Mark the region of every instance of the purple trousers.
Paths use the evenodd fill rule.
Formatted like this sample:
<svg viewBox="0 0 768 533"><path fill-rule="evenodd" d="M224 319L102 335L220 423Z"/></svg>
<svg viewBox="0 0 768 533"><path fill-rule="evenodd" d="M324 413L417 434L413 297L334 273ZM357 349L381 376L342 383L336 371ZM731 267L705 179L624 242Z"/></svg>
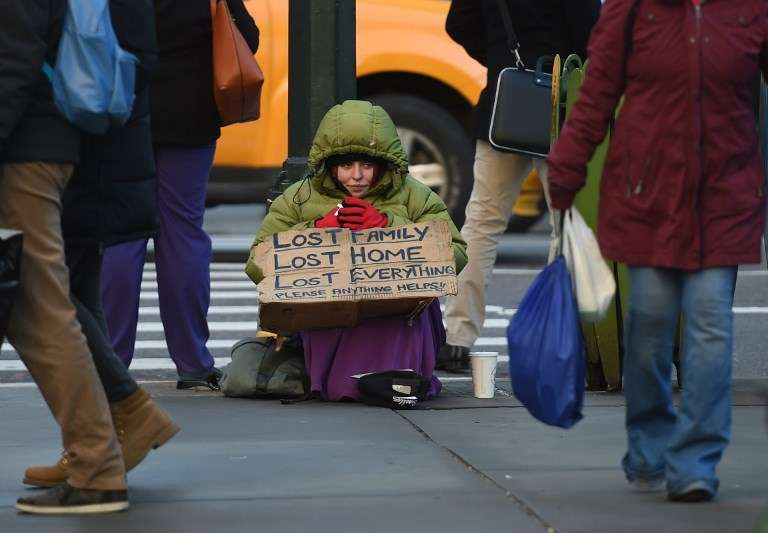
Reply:
<svg viewBox="0 0 768 533"><path fill-rule="evenodd" d="M203 377L209 374L215 362L206 345L209 335L207 316L210 299L210 264L212 257L211 240L203 228L206 191L215 148L214 144L200 147L155 146L158 187L159 231L154 243L160 313L169 352L181 377ZM125 364L129 365L134 355L141 284L148 240L144 239L125 243L107 248L104 256L102 282L102 294L103 306L114 350Z"/></svg>
<svg viewBox="0 0 768 533"><path fill-rule="evenodd" d="M384 371L410 369L432 381L428 398L437 397L442 387L441 381L433 374L438 350L445 342L445 332L438 300L434 302L409 325L406 318L394 317L371 319L357 326L349 328L325 328L305 331L301 333L304 346L306 368L310 377L312 393L327 401L359 400L360 395L354 375Z"/></svg>

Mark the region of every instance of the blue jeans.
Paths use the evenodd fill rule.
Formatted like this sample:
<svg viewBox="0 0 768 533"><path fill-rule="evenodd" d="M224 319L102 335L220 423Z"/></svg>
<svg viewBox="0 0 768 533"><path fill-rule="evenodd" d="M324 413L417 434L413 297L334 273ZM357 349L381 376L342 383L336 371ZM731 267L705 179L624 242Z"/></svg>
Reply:
<svg viewBox="0 0 768 533"><path fill-rule="evenodd" d="M733 339L733 292L738 267L711 268L692 272L648 267L630 267L631 291L625 336L624 379L628 449L622 464L628 479L643 478L651 480L665 477L669 493L679 492L694 481L704 482L715 494L719 484L715 469L730 439L731 417L731 374ZM681 367L684 386L680 406L676 412L672 402L671 377L672 353L679 312L684 315Z"/></svg>

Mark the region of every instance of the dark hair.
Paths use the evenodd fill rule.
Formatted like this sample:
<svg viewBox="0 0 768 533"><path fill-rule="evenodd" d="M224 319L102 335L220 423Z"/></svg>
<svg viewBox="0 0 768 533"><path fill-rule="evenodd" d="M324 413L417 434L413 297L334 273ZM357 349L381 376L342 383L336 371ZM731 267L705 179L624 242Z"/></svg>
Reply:
<svg viewBox="0 0 768 533"><path fill-rule="evenodd" d="M389 161L383 158L361 153L348 153L344 154L338 154L330 156L321 163L329 172L331 168L336 166L357 161L361 161L374 164L377 168L375 179L378 180L389 166ZM305 200L298 197L306 183L308 185L312 175L305 175L302 179L302 183L295 192L292 199L293 203L300 206L307 202L313 191L309 186L309 194ZM344 188L335 177L331 176L335 183L343 190Z"/></svg>
<svg viewBox="0 0 768 533"><path fill-rule="evenodd" d="M376 165L379 169L381 171L385 170L389 164L386 159L361 153L349 153L345 154L338 154L328 157L325 161L325 166L329 169L336 166L356 161L360 161Z"/></svg>

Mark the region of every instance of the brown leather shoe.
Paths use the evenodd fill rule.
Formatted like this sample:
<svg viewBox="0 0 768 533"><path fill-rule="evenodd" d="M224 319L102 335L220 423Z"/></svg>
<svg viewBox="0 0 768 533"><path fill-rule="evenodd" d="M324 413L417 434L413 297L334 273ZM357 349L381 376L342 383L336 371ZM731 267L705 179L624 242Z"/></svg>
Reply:
<svg viewBox="0 0 768 533"><path fill-rule="evenodd" d="M142 461L150 451L163 445L179 431L179 427L175 424L167 413L154 402L146 391L139 388L135 393L125 399L118 402L110 403L110 409L118 439L121 443L126 471L130 471Z"/></svg>
<svg viewBox="0 0 768 533"><path fill-rule="evenodd" d="M179 431L179 427L173 422L167 413L154 402L146 391L139 389L129 397L118 402L110 403L110 409L115 428L122 450L126 472L131 470L139 464L151 450L160 447L169 440ZM43 487L51 487L65 483L68 476L66 468L69 461L65 452L56 464L44 466L32 466L25 471L23 482L28 485Z"/></svg>
<svg viewBox="0 0 768 533"><path fill-rule="evenodd" d="M65 451L55 465L38 466L34 466L27 468L24 474L23 483L29 485L50 488L65 483L68 476L66 469L69 460Z"/></svg>

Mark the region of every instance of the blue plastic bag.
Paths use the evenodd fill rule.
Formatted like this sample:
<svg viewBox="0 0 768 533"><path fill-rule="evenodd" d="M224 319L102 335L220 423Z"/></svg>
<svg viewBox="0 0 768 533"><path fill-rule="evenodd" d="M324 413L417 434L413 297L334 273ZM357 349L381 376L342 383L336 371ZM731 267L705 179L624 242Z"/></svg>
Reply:
<svg viewBox="0 0 768 533"><path fill-rule="evenodd" d="M111 21L108 0L69 0L54 68L45 63L43 70L51 82L56 105L69 122L90 133L101 134L106 132L112 124L123 125L129 117L133 108L137 58L119 46Z"/></svg>
<svg viewBox="0 0 768 533"><path fill-rule="evenodd" d="M535 418L547 424L565 428L571 427L582 418L583 397L585 384L585 361L584 346L577 307L570 276L562 254L538 275L526 293L507 329L510 374L515 395Z"/></svg>

